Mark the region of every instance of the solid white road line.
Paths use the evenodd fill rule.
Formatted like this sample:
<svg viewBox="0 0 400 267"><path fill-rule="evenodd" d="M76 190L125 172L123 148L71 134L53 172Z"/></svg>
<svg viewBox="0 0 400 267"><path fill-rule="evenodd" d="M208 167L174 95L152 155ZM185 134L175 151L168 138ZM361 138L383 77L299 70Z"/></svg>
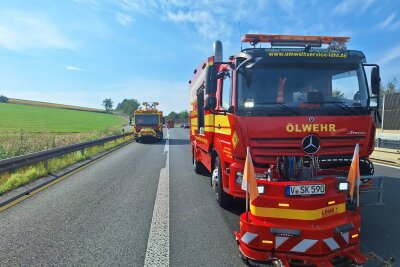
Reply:
<svg viewBox="0 0 400 267"><path fill-rule="evenodd" d="M144 266L169 266L169 133L167 129L167 138L164 151L167 155L166 164L165 168L161 169L160 174L158 187L154 207L150 231L148 241Z"/></svg>

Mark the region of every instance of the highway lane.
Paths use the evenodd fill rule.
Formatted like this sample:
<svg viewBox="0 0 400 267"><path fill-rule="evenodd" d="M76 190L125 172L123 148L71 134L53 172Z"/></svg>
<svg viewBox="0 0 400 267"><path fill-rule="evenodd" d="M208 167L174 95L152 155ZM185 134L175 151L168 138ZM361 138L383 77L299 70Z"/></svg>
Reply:
<svg viewBox="0 0 400 267"><path fill-rule="evenodd" d="M238 254L238 250L234 236L234 231L239 229L238 213L241 209L228 211L220 208L216 202L215 196L210 186L210 177L195 174L192 167L192 163L189 140L189 129L183 129L175 128L170 130L170 262L171 266L243 266L242 262Z"/></svg>
<svg viewBox="0 0 400 267"><path fill-rule="evenodd" d="M396 259L400 261L400 169L381 165L375 164L375 174L380 175L385 175L384 186L383 200L385 204L377 206L365 206L361 208L362 215L361 244L362 250L365 254L371 251L386 259L392 256ZM365 196L368 199L373 196ZM380 266L378 265L368 265L371 266ZM361 201L364 196L361 195Z"/></svg>
<svg viewBox="0 0 400 267"><path fill-rule="evenodd" d="M161 169L165 168L166 160L163 143L148 144L130 144L91 166L0 214L0 266L19 265L91 265L143 266ZM170 137L169 144L169 266L243 266L233 234L239 227L238 217L243 211L244 203L239 201L229 210L220 209L215 200L215 196L211 189L209 177L195 174L192 169L188 129L174 128L169 130ZM385 180L384 206L372 206L362 207L363 215L361 239L363 252L373 251L384 257L395 256L399 258L400 224L398 191L400 180L398 169L376 166L376 174L382 174L392 177Z"/></svg>
<svg viewBox="0 0 400 267"><path fill-rule="evenodd" d="M138 144L132 143L80 172L73 175L38 194L31 197L19 204L14 206L0 214L0 266L34 266L57 265L121 266L142 266L145 258L148 237L160 171L165 164L164 144Z"/></svg>

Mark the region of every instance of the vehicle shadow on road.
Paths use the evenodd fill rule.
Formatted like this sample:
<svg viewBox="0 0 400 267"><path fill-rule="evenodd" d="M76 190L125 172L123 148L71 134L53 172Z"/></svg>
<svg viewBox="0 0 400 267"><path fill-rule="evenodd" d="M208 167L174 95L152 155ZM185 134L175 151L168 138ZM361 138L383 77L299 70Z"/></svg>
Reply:
<svg viewBox="0 0 400 267"><path fill-rule="evenodd" d="M245 212L245 203L246 203L244 199L240 199L236 198L234 199L232 199L229 206L224 208L226 209L225 210L231 213L235 214L239 216L243 213Z"/></svg>
<svg viewBox="0 0 400 267"><path fill-rule="evenodd" d="M172 145L186 145L190 144L190 140L188 139L178 139L170 138L169 140L169 144Z"/></svg>
<svg viewBox="0 0 400 267"><path fill-rule="evenodd" d="M166 139L164 139L160 141L154 140L143 140L139 142L136 143L138 143L146 145L162 145L164 146L166 142Z"/></svg>

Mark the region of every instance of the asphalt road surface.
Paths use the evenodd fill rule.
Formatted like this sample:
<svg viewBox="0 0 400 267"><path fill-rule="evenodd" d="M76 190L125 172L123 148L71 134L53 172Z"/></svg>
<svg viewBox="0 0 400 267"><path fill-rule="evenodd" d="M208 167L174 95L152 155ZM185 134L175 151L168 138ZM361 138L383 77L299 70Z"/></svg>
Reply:
<svg viewBox="0 0 400 267"><path fill-rule="evenodd" d="M0 213L0 266L38 266L61 265L118 266L168 265L173 266L243 266L233 234L239 227L238 217L243 211L243 202L237 202L236 208L225 210L218 207L211 189L209 177L195 174L192 169L188 129L174 128L169 130L169 141L148 144L132 143L111 154L98 162L18 204ZM376 166L376 173L394 177L385 179L384 206L364 206L361 236L363 252L373 251L384 258L391 256L400 257L400 207L399 194L400 182L399 169Z"/></svg>

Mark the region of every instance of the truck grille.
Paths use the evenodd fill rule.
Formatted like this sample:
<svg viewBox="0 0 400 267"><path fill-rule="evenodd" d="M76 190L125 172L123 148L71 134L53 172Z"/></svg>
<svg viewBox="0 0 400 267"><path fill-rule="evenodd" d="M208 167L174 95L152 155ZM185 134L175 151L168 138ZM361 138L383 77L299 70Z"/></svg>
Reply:
<svg viewBox="0 0 400 267"><path fill-rule="evenodd" d="M305 154L301 147L303 138L293 137L291 138L251 138L250 141L254 162L260 164L272 164L276 162L276 156L304 156ZM324 155L351 155L353 154L356 142L360 144L360 150L362 150L362 142L364 137L357 137L352 136L348 137L320 137L321 145L321 149L315 154L319 156Z"/></svg>

